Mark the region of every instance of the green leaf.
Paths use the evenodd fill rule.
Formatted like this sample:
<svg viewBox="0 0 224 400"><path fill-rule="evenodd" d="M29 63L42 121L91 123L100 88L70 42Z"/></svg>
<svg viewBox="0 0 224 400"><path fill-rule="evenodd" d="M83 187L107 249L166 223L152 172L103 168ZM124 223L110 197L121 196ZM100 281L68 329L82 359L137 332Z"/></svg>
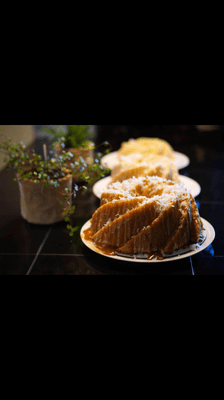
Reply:
<svg viewBox="0 0 224 400"><path fill-rule="evenodd" d="M72 206L71 211L70 209L70 214L73 214L75 211L75 206L76 205Z"/></svg>

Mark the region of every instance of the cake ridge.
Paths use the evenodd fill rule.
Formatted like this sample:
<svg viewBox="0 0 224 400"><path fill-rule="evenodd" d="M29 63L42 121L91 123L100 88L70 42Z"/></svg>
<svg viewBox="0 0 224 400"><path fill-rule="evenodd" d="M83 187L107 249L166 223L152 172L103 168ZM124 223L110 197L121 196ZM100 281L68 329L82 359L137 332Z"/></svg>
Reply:
<svg viewBox="0 0 224 400"><path fill-rule="evenodd" d="M108 223L111 222L128 211L129 211L141 205L142 204L146 203L150 200L148 198L144 196L140 197L131 199L124 199L126 198L119 200L115 199L111 202L106 203L99 208L95 211L92 217L92 229L93 233L95 233Z"/></svg>
<svg viewBox="0 0 224 400"><path fill-rule="evenodd" d="M178 208L178 198L175 198L171 203L152 223L152 224L146 227L137 235L130 240L122 247L117 250L120 253L126 254L131 253L136 254L148 252L155 252L159 249L161 251L166 243L167 237L177 228L179 223Z"/></svg>
<svg viewBox="0 0 224 400"><path fill-rule="evenodd" d="M147 199L149 200L147 203L140 206L136 209L134 209L121 216L114 221L100 229L97 233L93 235L93 239L96 243L101 244L110 244L115 246L119 246L129 239L145 226L145 224L149 224L166 208L167 204L168 197L164 198L164 203L161 202L161 197L155 196L151 199Z"/></svg>

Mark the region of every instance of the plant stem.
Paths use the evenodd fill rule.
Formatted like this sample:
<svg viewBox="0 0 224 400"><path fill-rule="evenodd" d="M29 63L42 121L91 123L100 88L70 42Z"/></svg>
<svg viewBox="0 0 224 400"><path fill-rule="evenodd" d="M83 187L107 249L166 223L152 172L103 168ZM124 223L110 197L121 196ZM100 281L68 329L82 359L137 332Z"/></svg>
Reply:
<svg viewBox="0 0 224 400"><path fill-rule="evenodd" d="M47 148L46 144L43 144L43 147L44 159L46 163L48 159L47 152Z"/></svg>

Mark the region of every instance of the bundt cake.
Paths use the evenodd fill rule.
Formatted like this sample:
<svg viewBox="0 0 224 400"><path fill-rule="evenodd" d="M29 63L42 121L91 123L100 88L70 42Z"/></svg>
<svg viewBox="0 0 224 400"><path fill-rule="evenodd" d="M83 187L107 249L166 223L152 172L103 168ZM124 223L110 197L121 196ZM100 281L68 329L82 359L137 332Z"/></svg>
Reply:
<svg viewBox="0 0 224 400"><path fill-rule="evenodd" d="M175 250L180 249L192 243L198 243L202 229L202 225L197 206L193 197L190 192L182 186L171 181L157 177L140 177L114 183L109 186L107 191L101 195L101 205L92 216L89 236L99 249L104 250L111 249L109 254L114 255L118 253L125 255L134 255L146 253L150 256L157 254L164 256L166 254L172 254Z"/></svg>
<svg viewBox="0 0 224 400"><path fill-rule="evenodd" d="M164 140L157 138L149 138L139 137L141 138L133 139L129 139L129 141L121 143L121 147L118 151L118 156L121 155L128 155L132 153L150 154L150 153L168 157L172 159L174 159L174 151L170 144Z"/></svg>
<svg viewBox="0 0 224 400"><path fill-rule="evenodd" d="M179 182L179 176L178 171L173 162L171 158L164 156L153 154L146 154L135 153L124 156L118 156L119 163L112 169L112 173L111 175L112 179L112 183L114 182L126 180L133 177L146 176L158 176L166 179L176 181L174 182Z"/></svg>

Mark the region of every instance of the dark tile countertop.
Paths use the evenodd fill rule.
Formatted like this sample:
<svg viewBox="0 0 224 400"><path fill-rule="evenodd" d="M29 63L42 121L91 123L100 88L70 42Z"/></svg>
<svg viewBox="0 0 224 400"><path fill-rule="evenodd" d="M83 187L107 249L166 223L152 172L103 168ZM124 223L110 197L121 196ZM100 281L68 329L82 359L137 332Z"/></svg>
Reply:
<svg viewBox="0 0 224 400"><path fill-rule="evenodd" d="M3 169L0 173L0 275L160 275L222 275L224 271L224 227L223 223L224 201L224 154L222 138L217 141L212 140L195 144L192 136L191 143L171 143L176 151L182 152L190 158L191 162L188 167L179 171L183 175L189 176L201 185L201 193L196 198L200 213L214 228L216 232L216 237L213 243L205 250L191 257L175 261L153 264L134 263L125 261L117 261L97 254L88 249L82 242L78 231L73 239L69 237L65 222L61 222L51 226L40 226L27 223L20 215L19 192L17 184L13 182L14 171L7 172ZM81 217L82 209L80 204L77 208L77 215L74 222L81 228L86 221L91 218L92 213L99 205L99 200L93 196L90 209Z"/></svg>

